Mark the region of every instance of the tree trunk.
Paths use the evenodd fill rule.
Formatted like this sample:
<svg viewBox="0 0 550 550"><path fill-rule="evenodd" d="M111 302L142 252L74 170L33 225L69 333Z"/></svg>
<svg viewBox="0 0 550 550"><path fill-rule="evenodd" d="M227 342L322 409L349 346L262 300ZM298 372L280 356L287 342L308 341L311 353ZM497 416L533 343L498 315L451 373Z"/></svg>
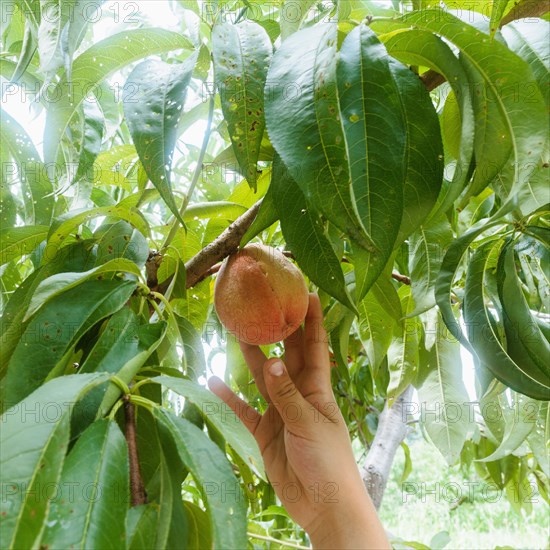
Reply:
<svg viewBox="0 0 550 550"><path fill-rule="evenodd" d="M391 408L386 403L380 417L377 431L364 463L362 473L362 478L376 508L380 507L396 451L407 434L407 423L405 404L410 401L412 394L412 386L409 386L394 402Z"/></svg>

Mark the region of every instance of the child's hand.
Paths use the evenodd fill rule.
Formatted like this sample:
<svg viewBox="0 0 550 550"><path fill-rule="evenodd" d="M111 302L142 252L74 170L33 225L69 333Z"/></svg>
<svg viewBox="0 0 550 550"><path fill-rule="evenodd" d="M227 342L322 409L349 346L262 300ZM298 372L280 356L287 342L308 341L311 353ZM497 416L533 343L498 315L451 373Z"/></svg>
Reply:
<svg viewBox="0 0 550 550"><path fill-rule="evenodd" d="M331 388L329 355L327 336L322 324L322 309L317 295L311 295L304 329L300 328L285 341L284 363L278 359L267 359L259 347L241 343L242 352L254 376L258 388L269 404L263 416L237 396L219 379L214 377L209 380L210 389L231 407L255 437L263 456L267 474L279 498L293 519L307 531L316 548L391 548L362 481L354 458L346 425L337 405Z"/></svg>

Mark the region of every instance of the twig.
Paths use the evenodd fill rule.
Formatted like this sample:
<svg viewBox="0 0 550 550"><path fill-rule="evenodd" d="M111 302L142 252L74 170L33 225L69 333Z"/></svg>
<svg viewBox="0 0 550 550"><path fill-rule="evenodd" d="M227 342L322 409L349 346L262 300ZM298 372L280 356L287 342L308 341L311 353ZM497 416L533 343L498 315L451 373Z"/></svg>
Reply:
<svg viewBox="0 0 550 550"><path fill-rule="evenodd" d="M403 284L407 285L411 285L411 281L410 277L400 274L396 272L392 272L391 277L395 280Z"/></svg>
<svg viewBox="0 0 550 550"><path fill-rule="evenodd" d="M125 397L124 407L125 413L125 435L128 447L130 474L130 480L131 502L132 506L136 506L147 503L147 496L141 475L139 461L136 436L135 411L134 405Z"/></svg>
<svg viewBox="0 0 550 550"><path fill-rule="evenodd" d="M532 18L540 17L550 11L550 0L540 0L536 1L530 0L520 0L500 22L500 27L501 27L515 20L526 18Z"/></svg>
<svg viewBox="0 0 550 550"><path fill-rule="evenodd" d="M206 246L185 264L186 274L186 288L191 288L198 282L203 279L207 271L219 262L237 250L242 238L254 220L261 205L262 199L261 199L237 219L211 243Z"/></svg>

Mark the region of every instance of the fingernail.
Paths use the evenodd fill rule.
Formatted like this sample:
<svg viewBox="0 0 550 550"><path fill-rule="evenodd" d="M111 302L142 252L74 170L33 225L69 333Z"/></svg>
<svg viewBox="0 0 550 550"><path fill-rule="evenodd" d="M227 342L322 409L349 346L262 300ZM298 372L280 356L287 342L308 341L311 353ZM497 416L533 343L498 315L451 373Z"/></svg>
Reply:
<svg viewBox="0 0 550 550"><path fill-rule="evenodd" d="M284 366L282 362L280 361L276 361L270 365L269 370L270 374L274 376L280 376L283 374L284 370Z"/></svg>

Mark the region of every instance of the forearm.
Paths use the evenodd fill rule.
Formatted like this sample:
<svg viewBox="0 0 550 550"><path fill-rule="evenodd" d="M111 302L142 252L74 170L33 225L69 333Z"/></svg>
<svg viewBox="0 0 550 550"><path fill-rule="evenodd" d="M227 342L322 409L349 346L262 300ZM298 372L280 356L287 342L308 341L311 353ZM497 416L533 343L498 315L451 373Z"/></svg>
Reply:
<svg viewBox="0 0 550 550"><path fill-rule="evenodd" d="M314 549L362 550L373 549L380 550L390 549L391 547L384 530L380 522L375 508L365 490L363 494L360 490L358 495L349 495L345 503L335 503L321 514L315 524L308 531Z"/></svg>

